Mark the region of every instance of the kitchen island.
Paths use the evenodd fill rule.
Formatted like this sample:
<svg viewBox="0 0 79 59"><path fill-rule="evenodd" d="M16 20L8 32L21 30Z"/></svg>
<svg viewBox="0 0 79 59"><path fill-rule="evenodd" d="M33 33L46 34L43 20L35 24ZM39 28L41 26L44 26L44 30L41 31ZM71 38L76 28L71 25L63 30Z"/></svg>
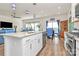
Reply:
<svg viewBox="0 0 79 59"><path fill-rule="evenodd" d="M40 50L41 50L43 46L42 41L43 41L42 38L42 31L38 31L40 32L24 32L14 33L10 34L12 33L8 34L0 34L4 36L4 55L7 56L33 56L37 55Z"/></svg>

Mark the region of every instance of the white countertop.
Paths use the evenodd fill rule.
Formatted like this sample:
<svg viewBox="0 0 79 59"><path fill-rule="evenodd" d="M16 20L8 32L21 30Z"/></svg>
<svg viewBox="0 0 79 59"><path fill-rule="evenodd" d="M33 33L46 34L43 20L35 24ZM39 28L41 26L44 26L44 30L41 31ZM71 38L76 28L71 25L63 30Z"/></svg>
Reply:
<svg viewBox="0 0 79 59"><path fill-rule="evenodd" d="M42 33L42 31L37 31L39 32L22 32L12 33L4 34L0 34L1 35L6 36L10 36L20 38L33 35L40 33Z"/></svg>

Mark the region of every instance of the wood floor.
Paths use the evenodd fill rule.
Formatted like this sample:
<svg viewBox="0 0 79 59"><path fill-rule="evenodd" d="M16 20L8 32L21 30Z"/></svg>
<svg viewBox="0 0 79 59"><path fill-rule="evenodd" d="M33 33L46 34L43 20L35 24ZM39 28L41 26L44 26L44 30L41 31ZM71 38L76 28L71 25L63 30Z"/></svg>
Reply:
<svg viewBox="0 0 79 59"><path fill-rule="evenodd" d="M4 44L0 45L0 56L3 56L4 54L4 45L2 45Z"/></svg>
<svg viewBox="0 0 79 59"><path fill-rule="evenodd" d="M66 56L66 52L64 48L64 41L57 38L53 39L52 41L52 39L48 39L46 43L46 45L43 49L38 55L39 56Z"/></svg>

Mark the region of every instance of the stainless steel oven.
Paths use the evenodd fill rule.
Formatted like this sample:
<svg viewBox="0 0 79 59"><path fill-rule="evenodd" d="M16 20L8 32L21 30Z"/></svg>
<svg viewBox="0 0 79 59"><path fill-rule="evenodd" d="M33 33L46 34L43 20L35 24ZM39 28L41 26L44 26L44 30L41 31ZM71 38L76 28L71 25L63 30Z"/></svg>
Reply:
<svg viewBox="0 0 79 59"><path fill-rule="evenodd" d="M76 56L76 41L74 37L75 36L69 33L67 35L67 39L66 46L68 53L72 56Z"/></svg>

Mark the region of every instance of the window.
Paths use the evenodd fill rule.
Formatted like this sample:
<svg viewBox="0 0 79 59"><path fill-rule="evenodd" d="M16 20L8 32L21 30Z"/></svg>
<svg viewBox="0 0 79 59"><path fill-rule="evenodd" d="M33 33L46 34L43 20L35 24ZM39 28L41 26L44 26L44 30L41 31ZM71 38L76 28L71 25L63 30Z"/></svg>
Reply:
<svg viewBox="0 0 79 59"><path fill-rule="evenodd" d="M58 28L58 22L57 21L53 21L53 29L55 33L58 33L59 26Z"/></svg>
<svg viewBox="0 0 79 59"><path fill-rule="evenodd" d="M33 32L35 30L35 26L34 23L31 23L31 28Z"/></svg>
<svg viewBox="0 0 79 59"><path fill-rule="evenodd" d="M29 31L39 31L40 29L40 23L39 22L35 22L33 23L27 23L26 25L26 29Z"/></svg>
<svg viewBox="0 0 79 59"><path fill-rule="evenodd" d="M58 24L57 21L54 21L53 24L53 28L58 28Z"/></svg>
<svg viewBox="0 0 79 59"><path fill-rule="evenodd" d="M48 22L47 28L52 28L52 22Z"/></svg>
<svg viewBox="0 0 79 59"><path fill-rule="evenodd" d="M40 24L39 23L35 23L35 31L39 31L40 29Z"/></svg>

